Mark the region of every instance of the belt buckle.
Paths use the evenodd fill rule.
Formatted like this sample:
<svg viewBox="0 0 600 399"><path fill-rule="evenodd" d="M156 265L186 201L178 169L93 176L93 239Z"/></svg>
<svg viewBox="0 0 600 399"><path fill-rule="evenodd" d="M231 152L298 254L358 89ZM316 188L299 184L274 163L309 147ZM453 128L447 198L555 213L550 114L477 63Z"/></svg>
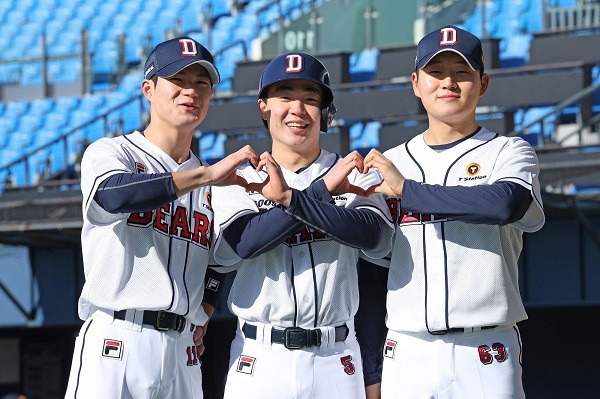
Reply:
<svg viewBox="0 0 600 399"><path fill-rule="evenodd" d="M300 344L293 344L291 341L291 334L294 333L302 333L306 331L302 328L298 327L288 327L284 329L284 341L283 343L286 348L294 350L295 349L300 349L304 347L306 345Z"/></svg>
<svg viewBox="0 0 600 399"><path fill-rule="evenodd" d="M173 327L171 326L167 326L165 327L164 325L169 323L164 323L162 322L166 322L165 316L169 313L161 310L158 310L156 320L154 324L155 329L162 332L167 331L171 328Z"/></svg>

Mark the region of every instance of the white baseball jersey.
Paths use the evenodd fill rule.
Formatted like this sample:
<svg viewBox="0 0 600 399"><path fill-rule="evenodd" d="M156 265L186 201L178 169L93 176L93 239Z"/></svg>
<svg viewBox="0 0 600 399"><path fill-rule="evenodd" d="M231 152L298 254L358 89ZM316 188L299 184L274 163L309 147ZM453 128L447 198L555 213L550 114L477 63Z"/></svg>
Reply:
<svg viewBox="0 0 600 399"><path fill-rule="evenodd" d="M517 261L522 248L522 232L534 232L542 227L545 222L538 179L539 167L536 154L529 144L520 138L503 137L482 128L477 134L449 149L438 152L426 145L422 134L384 153L398 168L406 178L425 183L446 186L472 186L504 181L514 182L530 190L534 200L525 214L518 222L501 226L497 225L475 224L443 219L434 215L406 213L402 210L401 199L398 207L394 244L389 271L387 306L387 325L391 330L414 332L444 330L449 328L500 325L510 325L527 318L519 293Z"/></svg>
<svg viewBox="0 0 600 399"><path fill-rule="evenodd" d="M254 258L242 260L236 255L224 239L218 233L239 216L272 208L275 204L255 192L248 193L242 188L234 186L213 188L215 211L215 227L217 238L215 245L215 260L225 266L239 264L236 277L232 285L228 302L231 311L241 319L285 327L296 326L304 328L339 325L353 318L358 307L357 264L359 250L339 243L322 233L306 226L273 249ZM282 168L284 178L290 187L303 190L316 180L323 177L333 166L339 157L322 149L321 154L314 163L298 174ZM390 230L386 236L391 238L392 226L389 211L382 196L362 197L349 194L334 197L336 205L349 208L367 208L373 210L386 221L385 228ZM376 172L362 175L355 171L349 177L350 183L366 187L380 180ZM251 166L242 166L237 172L249 181L264 181L267 172L258 172ZM391 248L390 239L381 241L379 247L368 253L372 257L384 256Z"/></svg>
<svg viewBox="0 0 600 399"><path fill-rule="evenodd" d="M201 305L206 270L211 246L213 213L210 198L210 187L201 187L159 208L145 212L112 214L107 212L96 203L93 198L100 183L110 176L119 173L160 173L196 169L204 163L191 153L189 159L180 165L147 139L139 131L128 135L112 138L103 138L91 144L86 151L82 160L81 187L83 195L83 211L82 248L86 281L79 302L79 315L84 320L98 308L113 310L133 309L154 310L164 310L186 316L193 324L204 325L208 319Z"/></svg>

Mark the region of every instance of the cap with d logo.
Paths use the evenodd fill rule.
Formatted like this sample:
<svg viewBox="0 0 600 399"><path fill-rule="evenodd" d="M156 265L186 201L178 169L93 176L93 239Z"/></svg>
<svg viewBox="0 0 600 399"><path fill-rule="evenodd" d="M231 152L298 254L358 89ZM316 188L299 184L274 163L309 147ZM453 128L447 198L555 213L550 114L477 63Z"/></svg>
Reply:
<svg viewBox="0 0 600 399"><path fill-rule="evenodd" d="M154 76L169 77L174 75L192 64L199 64L208 70L212 85L218 84L220 80L220 76L218 71L214 64L213 58L210 52L203 46L192 38L186 37L179 37L158 44L149 55L144 67L144 79L150 79Z"/></svg>
<svg viewBox="0 0 600 399"><path fill-rule="evenodd" d="M420 68L424 67L437 55L445 51L452 51L460 55L467 63L471 69L484 71L484 59L481 42L476 36L464 30L454 26L449 25L430 33L421 39L417 46L417 52L415 62L415 67Z"/></svg>

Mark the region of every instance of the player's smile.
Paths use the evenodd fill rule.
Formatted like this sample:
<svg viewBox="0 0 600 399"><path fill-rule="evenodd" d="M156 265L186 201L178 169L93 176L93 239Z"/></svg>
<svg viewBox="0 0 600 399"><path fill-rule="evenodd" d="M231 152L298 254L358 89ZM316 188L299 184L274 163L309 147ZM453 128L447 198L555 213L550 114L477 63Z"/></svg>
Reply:
<svg viewBox="0 0 600 399"><path fill-rule="evenodd" d="M285 124L292 130L302 130L308 127L308 124L303 123L299 122L289 122Z"/></svg>

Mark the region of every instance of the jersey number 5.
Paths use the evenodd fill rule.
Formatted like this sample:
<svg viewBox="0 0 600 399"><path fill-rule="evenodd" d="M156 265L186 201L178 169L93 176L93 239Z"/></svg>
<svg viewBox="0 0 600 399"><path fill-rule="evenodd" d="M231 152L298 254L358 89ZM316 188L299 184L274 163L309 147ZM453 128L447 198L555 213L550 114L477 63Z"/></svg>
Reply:
<svg viewBox="0 0 600 399"><path fill-rule="evenodd" d="M352 356L348 355L341 358L340 357L341 364L342 364L344 368L344 372L349 375L353 375L355 372L355 367L353 363L352 362Z"/></svg>

